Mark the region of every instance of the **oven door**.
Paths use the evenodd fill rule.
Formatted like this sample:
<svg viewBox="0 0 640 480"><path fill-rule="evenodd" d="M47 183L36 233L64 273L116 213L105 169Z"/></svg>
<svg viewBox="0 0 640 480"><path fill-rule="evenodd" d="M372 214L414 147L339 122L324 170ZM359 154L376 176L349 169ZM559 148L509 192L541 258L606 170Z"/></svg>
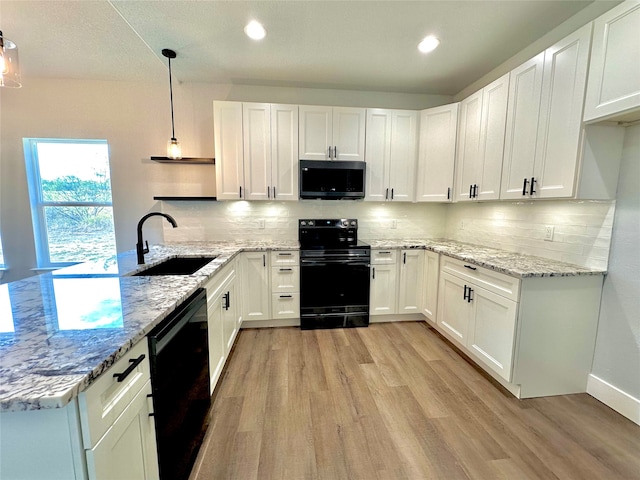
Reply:
<svg viewBox="0 0 640 480"><path fill-rule="evenodd" d="M370 267L369 263L370 257L331 256L327 255L323 257L301 258L301 277L300 289L301 325L302 329L360 326L368 326L369 318L369 294L370 286L369 275Z"/></svg>

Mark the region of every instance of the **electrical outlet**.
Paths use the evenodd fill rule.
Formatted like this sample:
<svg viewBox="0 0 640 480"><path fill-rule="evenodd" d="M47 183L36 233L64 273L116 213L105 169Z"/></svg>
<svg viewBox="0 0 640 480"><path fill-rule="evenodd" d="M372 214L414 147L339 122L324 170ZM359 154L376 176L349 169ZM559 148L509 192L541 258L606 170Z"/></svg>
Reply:
<svg viewBox="0 0 640 480"><path fill-rule="evenodd" d="M554 226L550 225L546 225L548 226L545 226L545 233L544 240L547 241L553 241L554 233Z"/></svg>
<svg viewBox="0 0 640 480"><path fill-rule="evenodd" d="M263 219L258 219L258 228L260 229L264 229L265 227L265 220Z"/></svg>
<svg viewBox="0 0 640 480"><path fill-rule="evenodd" d="M392 229L396 229L397 227L397 221L396 219L392 219L391 222L391 227Z"/></svg>
<svg viewBox="0 0 640 480"><path fill-rule="evenodd" d="M460 230L464 230L465 228L465 224L464 220L461 220L460 223Z"/></svg>

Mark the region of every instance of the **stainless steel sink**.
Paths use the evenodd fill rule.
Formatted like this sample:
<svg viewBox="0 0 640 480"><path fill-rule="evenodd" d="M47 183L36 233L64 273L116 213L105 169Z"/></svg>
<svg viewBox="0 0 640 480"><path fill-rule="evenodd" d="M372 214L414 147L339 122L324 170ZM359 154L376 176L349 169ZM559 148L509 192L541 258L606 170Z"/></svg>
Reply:
<svg viewBox="0 0 640 480"><path fill-rule="evenodd" d="M210 257L176 257L168 259L158 264L136 273L132 276L148 276L171 275L189 275L194 273L216 258L216 256Z"/></svg>

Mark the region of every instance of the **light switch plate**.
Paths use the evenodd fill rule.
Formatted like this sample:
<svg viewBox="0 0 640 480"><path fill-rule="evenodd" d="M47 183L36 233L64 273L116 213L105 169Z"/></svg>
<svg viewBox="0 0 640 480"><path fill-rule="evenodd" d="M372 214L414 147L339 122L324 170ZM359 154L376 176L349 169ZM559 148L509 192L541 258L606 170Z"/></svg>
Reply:
<svg viewBox="0 0 640 480"><path fill-rule="evenodd" d="M392 229L396 229L397 227L397 221L396 219L392 219L391 222L391 227Z"/></svg>
<svg viewBox="0 0 640 480"><path fill-rule="evenodd" d="M264 229L265 227L265 220L263 219L258 219L258 228L260 229Z"/></svg>

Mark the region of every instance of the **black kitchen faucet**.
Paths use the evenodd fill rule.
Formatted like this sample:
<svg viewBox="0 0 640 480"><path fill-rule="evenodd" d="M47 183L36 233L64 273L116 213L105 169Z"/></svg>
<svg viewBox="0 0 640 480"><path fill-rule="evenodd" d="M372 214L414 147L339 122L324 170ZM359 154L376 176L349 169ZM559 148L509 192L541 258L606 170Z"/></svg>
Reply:
<svg viewBox="0 0 640 480"><path fill-rule="evenodd" d="M137 258L137 264L144 264L144 254L149 252L149 248L147 240L143 243L146 245L143 245L142 228L143 224L149 217L156 216L162 216L166 218L171 224L175 228L177 227L177 223L173 217L167 214L159 212L151 212L140 219L137 226L137 242L136 246Z"/></svg>

